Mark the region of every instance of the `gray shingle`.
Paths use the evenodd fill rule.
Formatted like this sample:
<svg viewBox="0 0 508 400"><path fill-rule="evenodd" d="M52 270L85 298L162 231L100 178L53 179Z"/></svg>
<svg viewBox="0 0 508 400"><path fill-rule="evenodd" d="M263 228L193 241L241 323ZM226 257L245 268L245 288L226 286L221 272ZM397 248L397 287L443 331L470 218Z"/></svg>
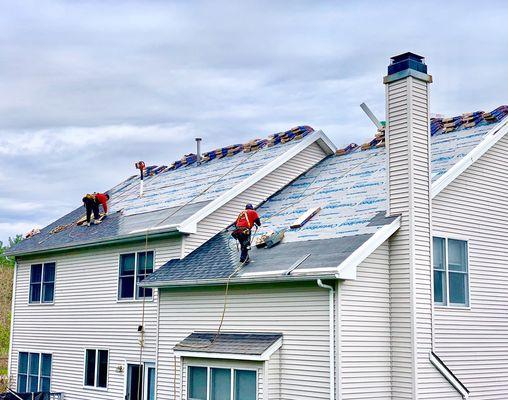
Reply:
<svg viewBox="0 0 508 400"><path fill-rule="evenodd" d="M215 332L194 332L174 347L175 351L192 351L210 353L237 354L246 355L261 355L284 335L280 333L252 333L246 332L222 333L217 336Z"/></svg>

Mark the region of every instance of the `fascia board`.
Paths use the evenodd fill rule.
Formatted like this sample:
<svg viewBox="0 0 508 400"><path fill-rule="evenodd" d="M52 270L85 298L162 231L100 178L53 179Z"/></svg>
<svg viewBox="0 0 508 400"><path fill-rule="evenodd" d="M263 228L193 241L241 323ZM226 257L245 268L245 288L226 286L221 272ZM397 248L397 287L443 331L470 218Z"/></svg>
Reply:
<svg viewBox="0 0 508 400"><path fill-rule="evenodd" d="M248 189L256 183L297 155L312 144L317 142L326 154L332 154L336 151L336 147L326 135L321 130L303 138L300 142L278 157L273 160L257 171L250 177L244 180L188 218L177 227L180 232L189 234L197 232L197 224L212 213Z"/></svg>
<svg viewBox="0 0 508 400"><path fill-rule="evenodd" d="M472 150L464 157L433 183L431 187L431 198L435 197L460 175L470 166L482 156L493 146L508 133L508 118L499 126L497 126L487 133L484 139Z"/></svg>

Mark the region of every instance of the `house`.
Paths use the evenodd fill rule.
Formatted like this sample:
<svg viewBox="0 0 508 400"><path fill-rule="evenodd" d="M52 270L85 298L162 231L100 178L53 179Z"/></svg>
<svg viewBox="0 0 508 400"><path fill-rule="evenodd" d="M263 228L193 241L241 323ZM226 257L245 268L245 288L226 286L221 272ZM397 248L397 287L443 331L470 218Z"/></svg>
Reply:
<svg viewBox="0 0 508 400"><path fill-rule="evenodd" d="M371 142L338 150L324 133L305 126L260 140L183 158L169 166L148 168L141 198L139 177L133 176L111 190L111 214L102 224L86 228L74 225L84 211L77 209L10 250L16 258L10 361L13 388L22 391L48 390L65 393L65 399L237 399L508 399L508 217L508 136L508 107L502 106L491 112L474 112L451 118L429 118L429 86L432 81L423 58L407 52L392 58L384 82L386 89L386 124ZM276 247L251 249L252 263L239 266L237 249L227 229L246 203L255 203L263 223L256 236L285 229L284 239ZM304 225L290 228L304 214L312 215Z"/></svg>

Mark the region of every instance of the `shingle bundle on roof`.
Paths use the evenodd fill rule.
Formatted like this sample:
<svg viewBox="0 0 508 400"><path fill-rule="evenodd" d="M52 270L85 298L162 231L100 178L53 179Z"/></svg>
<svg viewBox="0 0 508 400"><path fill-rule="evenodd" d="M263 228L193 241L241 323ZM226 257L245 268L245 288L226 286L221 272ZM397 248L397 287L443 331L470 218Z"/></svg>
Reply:
<svg viewBox="0 0 508 400"><path fill-rule="evenodd" d="M495 123L501 121L508 113L508 106L503 105L490 112L479 111L467 113L458 116L446 118L431 118L431 135L433 136L437 134L447 133L455 131L459 129L464 129L471 128L476 126Z"/></svg>

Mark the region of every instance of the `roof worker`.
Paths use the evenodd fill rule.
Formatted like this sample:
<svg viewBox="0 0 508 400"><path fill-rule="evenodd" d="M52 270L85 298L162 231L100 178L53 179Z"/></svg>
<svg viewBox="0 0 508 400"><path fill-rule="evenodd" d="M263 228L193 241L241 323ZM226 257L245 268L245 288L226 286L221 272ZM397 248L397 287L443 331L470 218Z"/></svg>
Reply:
<svg viewBox="0 0 508 400"><path fill-rule="evenodd" d="M232 233L232 237L238 241L240 245L241 250L240 259L240 263L246 264L250 261L248 253L250 249L251 235L251 229L255 226L253 225L261 226L261 222L258 213L254 209L253 205L249 203L246 206L244 211L239 214L235 223L235 229Z"/></svg>
<svg viewBox="0 0 508 400"><path fill-rule="evenodd" d="M110 198L108 194L94 192L93 194L86 194L82 200L86 209L86 221L85 225L90 226L92 210L94 215L94 224L99 224L101 221L101 217L99 211L99 204L101 204L104 212L104 216L107 215L108 209L107 202Z"/></svg>

